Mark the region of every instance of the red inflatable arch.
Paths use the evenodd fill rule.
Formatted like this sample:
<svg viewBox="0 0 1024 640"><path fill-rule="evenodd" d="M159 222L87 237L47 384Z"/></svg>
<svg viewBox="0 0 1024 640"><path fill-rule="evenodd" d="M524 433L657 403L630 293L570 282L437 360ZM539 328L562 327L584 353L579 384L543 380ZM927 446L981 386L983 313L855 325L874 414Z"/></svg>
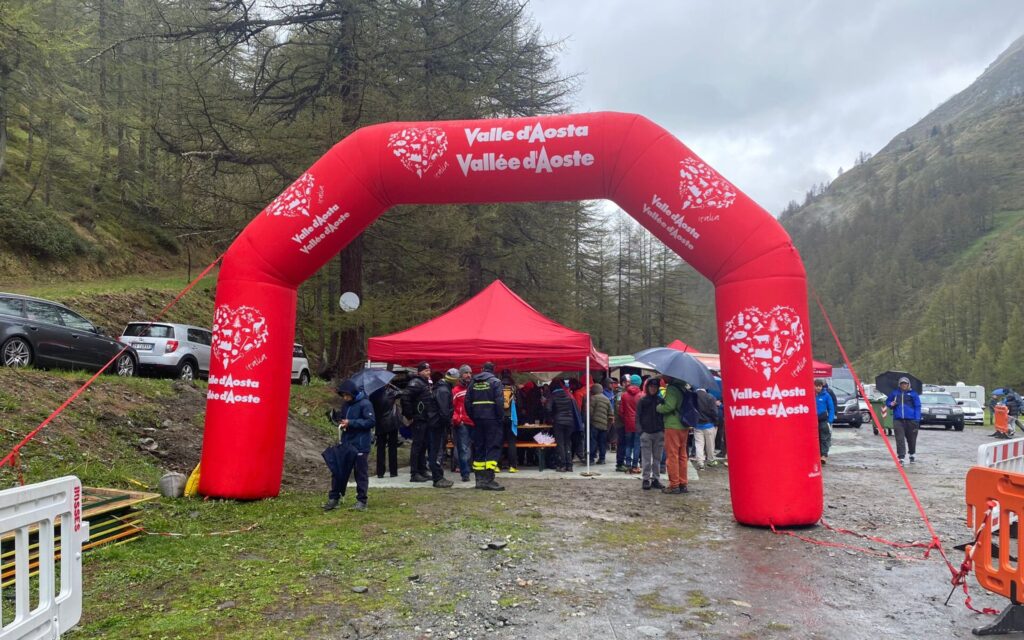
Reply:
<svg viewBox="0 0 1024 640"><path fill-rule="evenodd" d="M208 496L253 499L277 496L280 487L290 387L290 363L295 325L297 288L387 209L402 204L611 199L715 284L721 360L729 428L730 488L735 519L750 526L815 524L822 512L822 485L812 382L811 351L804 267L789 237L775 219L663 129L641 116L619 113L592 113L515 119L385 124L363 128L338 143L264 210L240 235L223 258L217 289L200 492Z"/></svg>

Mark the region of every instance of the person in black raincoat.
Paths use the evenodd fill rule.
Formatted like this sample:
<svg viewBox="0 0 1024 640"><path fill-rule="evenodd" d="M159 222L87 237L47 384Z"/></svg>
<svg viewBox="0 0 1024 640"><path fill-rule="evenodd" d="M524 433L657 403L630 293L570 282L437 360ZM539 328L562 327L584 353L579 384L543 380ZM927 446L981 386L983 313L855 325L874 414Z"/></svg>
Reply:
<svg viewBox="0 0 1024 640"><path fill-rule="evenodd" d="M417 374L410 379L402 398L402 409L404 417L411 421L412 443L410 450L410 482L429 482L433 479L429 474L427 461L430 431L440 425L440 415L431 379L431 369L429 363L423 362L417 366Z"/></svg>

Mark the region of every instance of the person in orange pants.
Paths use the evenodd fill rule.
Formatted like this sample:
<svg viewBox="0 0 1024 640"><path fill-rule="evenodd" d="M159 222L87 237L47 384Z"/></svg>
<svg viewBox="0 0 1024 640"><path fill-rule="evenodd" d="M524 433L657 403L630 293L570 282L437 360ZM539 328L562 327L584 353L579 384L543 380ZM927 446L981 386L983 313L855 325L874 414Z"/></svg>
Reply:
<svg viewBox="0 0 1024 640"><path fill-rule="evenodd" d="M663 416L665 431L666 468L668 475L668 486L663 489L663 493L670 494L677 494L688 493L687 470L688 465L687 450L687 443L690 426L683 423L680 417L680 408L683 402L684 395L689 392L683 387L684 382L670 377L666 377L667 386L663 402L657 406L656 411Z"/></svg>

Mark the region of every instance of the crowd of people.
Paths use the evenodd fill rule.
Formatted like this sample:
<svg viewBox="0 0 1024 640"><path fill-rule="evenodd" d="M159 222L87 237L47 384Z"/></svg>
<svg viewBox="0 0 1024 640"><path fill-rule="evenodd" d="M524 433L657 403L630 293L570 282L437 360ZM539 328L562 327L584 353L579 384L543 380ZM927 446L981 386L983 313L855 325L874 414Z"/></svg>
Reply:
<svg viewBox="0 0 1024 640"><path fill-rule="evenodd" d="M376 477L398 476L398 448L404 432L410 443L410 483L431 482L435 488L446 489L454 485L444 472L449 459L464 483L475 477L476 489L502 492L504 488L496 479L499 472L516 473L521 465L536 462L536 445L521 446L535 441L536 429L518 429L519 425L537 426L554 436L554 455L546 457L546 463L557 472L572 472L577 463L604 465L609 451L614 451L616 472L642 475L642 489L674 494L688 493L687 470L689 458L693 458L698 469L717 466L726 455L721 389L696 389L684 381L665 376L624 375L621 379L606 375L600 383L573 378L517 384L510 370L495 376L493 363L485 363L476 374L468 364L437 373L423 361L407 379L400 377L368 396L348 379L336 389L343 401L341 408L329 411L327 416L342 429L341 445L347 449L357 491L354 509L366 509L370 451L376 441ZM332 474L332 485L324 510L337 509L348 478ZM589 410L589 451L586 429Z"/></svg>

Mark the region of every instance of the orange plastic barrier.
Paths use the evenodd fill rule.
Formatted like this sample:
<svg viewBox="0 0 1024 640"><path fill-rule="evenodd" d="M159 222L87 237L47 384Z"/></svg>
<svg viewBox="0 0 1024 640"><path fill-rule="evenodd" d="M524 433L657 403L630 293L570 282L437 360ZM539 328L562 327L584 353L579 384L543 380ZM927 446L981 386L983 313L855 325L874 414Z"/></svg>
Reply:
<svg viewBox="0 0 1024 640"><path fill-rule="evenodd" d="M1020 598L1024 591L1024 569L1020 561L1020 543L1011 527L1002 526L995 532L998 537L994 540L990 516L992 502L998 505L1003 521L1010 522L1010 514L1016 514L1018 518L1024 510L1024 475L983 467L973 467L968 471L966 485L966 499L968 507L967 525L977 533L977 540L973 547L968 547L968 553L973 558L975 574L979 584L987 590L1010 599L1013 604L1021 604ZM998 553L993 557L993 541Z"/></svg>
<svg viewBox="0 0 1024 640"><path fill-rule="evenodd" d="M994 407L994 423L996 431L1004 435L1007 435L1009 431L1009 411L1008 406L999 404Z"/></svg>

